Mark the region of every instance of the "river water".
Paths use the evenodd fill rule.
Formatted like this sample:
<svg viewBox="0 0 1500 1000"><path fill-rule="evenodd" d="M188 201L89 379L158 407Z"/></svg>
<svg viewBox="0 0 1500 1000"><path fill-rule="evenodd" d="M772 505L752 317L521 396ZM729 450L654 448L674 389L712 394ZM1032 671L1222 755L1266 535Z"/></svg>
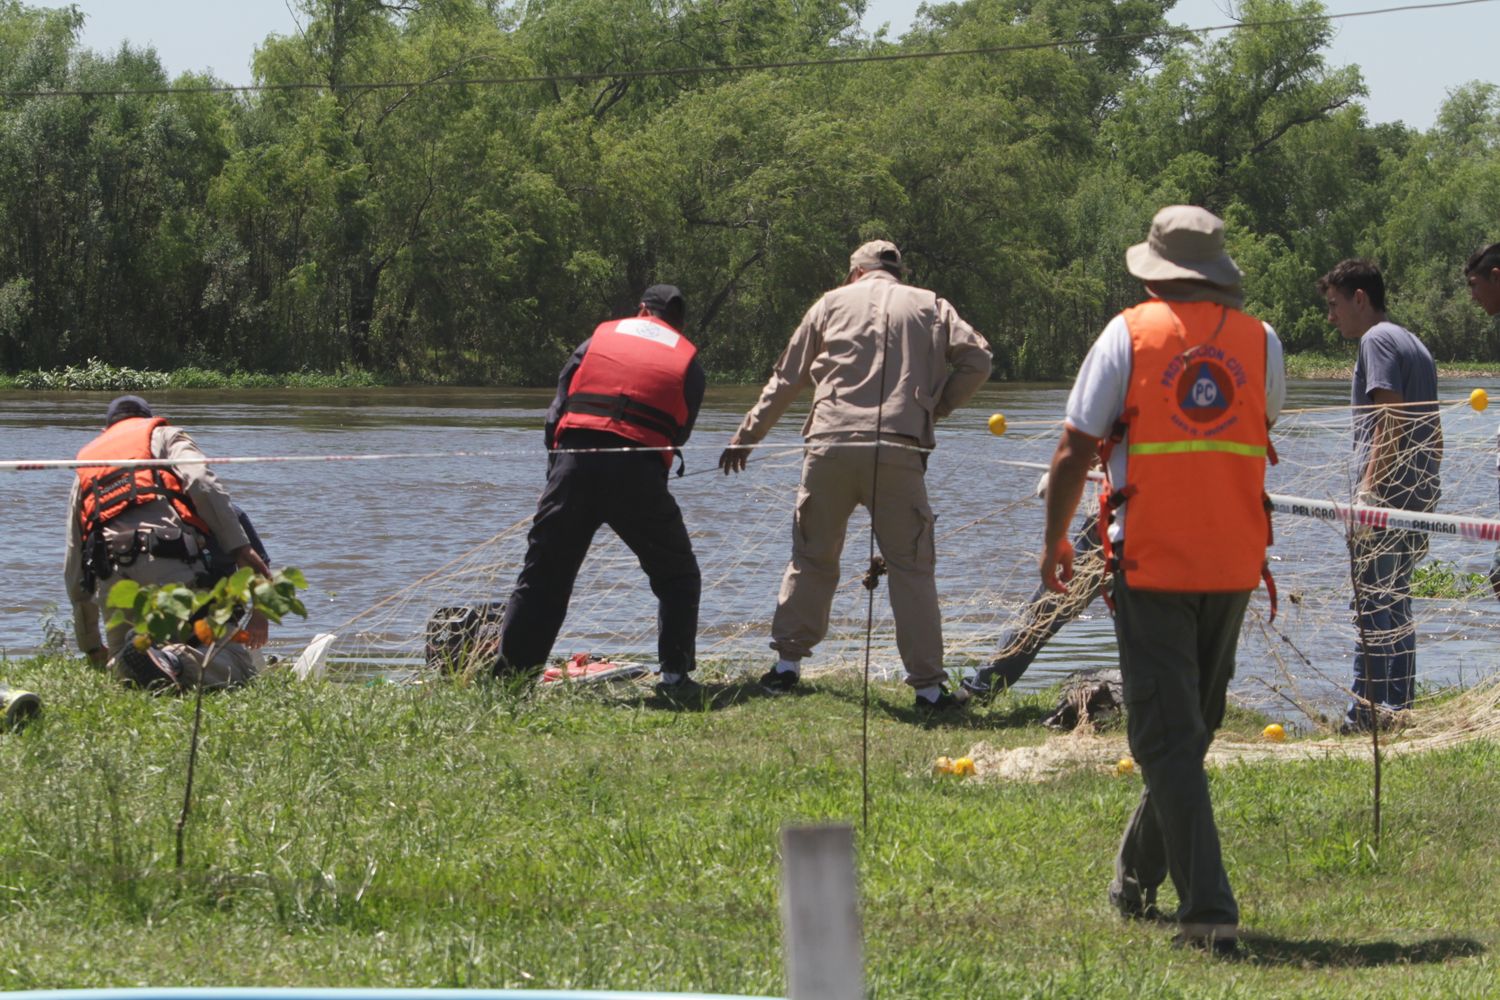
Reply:
<svg viewBox="0 0 1500 1000"><path fill-rule="evenodd" d="M505 599L524 551L524 533L545 477L540 428L551 390L382 390L162 392L150 397L156 412L187 428L210 456L424 455L415 459L222 465L218 475L260 528L276 564L298 566L310 580L309 617L273 630L272 654L293 656L316 633L364 636L334 649L347 660L375 650L398 659L420 655L422 623L438 605ZM1056 441L1066 386L991 384L941 428L928 483L938 517L939 579L950 659L956 664L983 659L1033 588L1043 514L1032 488ZM742 476L724 478L712 466L756 391L754 387L713 387L686 455L687 475L673 482L705 574L700 658L760 669L767 660L766 631L789 546L790 514L798 476L800 413L788 414ZM1297 697L1327 708L1347 681L1354 636L1348 609L1347 561L1337 528L1279 516L1274 554L1284 602L1275 630L1266 627L1263 593L1251 605L1235 689L1243 699L1272 707ZM6 584L0 599L0 649L14 657L45 647L48 618L72 638L61 565L70 471L0 473L0 505L6 526L0 553ZM605 528L585 568L556 655L585 651L650 660L654 650L654 601L632 557ZM1284 461L1270 474L1270 491L1346 500L1348 439L1347 385L1330 381L1293 385L1288 414L1274 438ZM1421 678L1436 685L1471 681L1493 669L1500 620L1494 600L1419 601ZM0 393L0 420L7 459L69 458L98 431L110 394ZM1445 408L1444 512L1494 516L1493 420L1463 405ZM857 581L868 558L868 520L858 511L849 529L844 578L829 639L809 666L852 666L862 662L866 603ZM1048 685L1075 668L1112 664L1115 650L1107 611L1099 604L1050 644L1026 678L1027 686ZM1473 572L1488 566L1489 548L1446 538L1434 540L1432 557ZM875 601L874 665L885 673L899 669L884 592ZM1443 397L1465 398L1476 384L1498 392L1496 384L1444 382ZM991 413L1004 412L1011 429L998 438L985 425Z"/></svg>

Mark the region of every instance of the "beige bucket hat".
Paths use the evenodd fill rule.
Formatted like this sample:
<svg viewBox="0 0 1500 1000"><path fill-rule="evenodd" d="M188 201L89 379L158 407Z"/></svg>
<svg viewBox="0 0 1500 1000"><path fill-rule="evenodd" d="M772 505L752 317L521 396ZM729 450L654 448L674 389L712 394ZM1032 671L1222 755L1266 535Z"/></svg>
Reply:
<svg viewBox="0 0 1500 1000"><path fill-rule="evenodd" d="M852 253L849 262L851 271L857 269L871 270L885 268L903 269L901 254L895 244L885 240L872 240L862 245Z"/></svg>
<svg viewBox="0 0 1500 1000"><path fill-rule="evenodd" d="M1162 209L1153 217L1147 241L1130 247L1126 253L1127 270L1134 276L1146 282L1184 280L1202 281L1227 289L1238 289L1243 282L1243 274L1225 250L1224 225L1222 220L1203 208L1186 205L1173 205Z"/></svg>

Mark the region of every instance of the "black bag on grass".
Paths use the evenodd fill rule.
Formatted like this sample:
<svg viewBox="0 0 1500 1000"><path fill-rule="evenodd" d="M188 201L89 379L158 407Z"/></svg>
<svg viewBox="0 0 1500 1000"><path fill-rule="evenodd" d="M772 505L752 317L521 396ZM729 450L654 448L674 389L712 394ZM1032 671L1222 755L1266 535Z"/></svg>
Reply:
<svg viewBox="0 0 1500 1000"><path fill-rule="evenodd" d="M451 606L437 609L426 623L424 653L427 668L448 674L463 674L492 671L499 657L501 625L506 603L497 601L473 606Z"/></svg>

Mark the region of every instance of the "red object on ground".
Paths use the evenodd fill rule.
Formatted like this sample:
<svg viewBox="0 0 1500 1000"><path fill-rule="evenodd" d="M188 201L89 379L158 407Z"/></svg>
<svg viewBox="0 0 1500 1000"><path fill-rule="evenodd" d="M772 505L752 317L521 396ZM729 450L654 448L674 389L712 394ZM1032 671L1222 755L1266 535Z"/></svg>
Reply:
<svg viewBox="0 0 1500 1000"><path fill-rule="evenodd" d="M577 653L565 665L548 667L542 672L541 683L545 684L569 681L579 683L636 677L646 674L646 668L638 664L622 664L596 659L591 653Z"/></svg>

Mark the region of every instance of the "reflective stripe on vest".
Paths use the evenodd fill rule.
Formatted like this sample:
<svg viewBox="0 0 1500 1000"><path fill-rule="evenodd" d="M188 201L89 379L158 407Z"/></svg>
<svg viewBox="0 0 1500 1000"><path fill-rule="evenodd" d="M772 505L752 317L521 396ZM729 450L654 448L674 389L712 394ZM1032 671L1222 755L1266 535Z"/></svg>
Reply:
<svg viewBox="0 0 1500 1000"><path fill-rule="evenodd" d="M1123 411L1128 417L1125 484L1111 484L1114 492L1129 497L1124 510L1125 538L1120 566L1129 587L1175 592L1221 592L1253 590L1260 581L1271 527L1263 493L1269 441L1266 420L1266 331L1258 319L1214 303L1152 300L1124 312L1132 343L1132 371Z"/></svg>
<svg viewBox="0 0 1500 1000"><path fill-rule="evenodd" d="M132 417L116 422L77 453L79 461L99 461L101 465L77 468L80 490L80 526L84 538L132 508L167 499L183 521L210 537L212 533L194 510L179 476L169 467L141 467L122 469L106 463L111 460L155 459L151 446L151 438L156 428L168 422L163 418Z"/></svg>
<svg viewBox="0 0 1500 1000"><path fill-rule="evenodd" d="M686 376L697 350L684 336L654 317L634 317L603 323L594 331L590 344L572 378L557 429L557 437L570 428L606 431L646 446L669 449L676 445L689 416L683 390ZM670 468L672 451L661 452L664 463Z"/></svg>
<svg viewBox="0 0 1500 1000"><path fill-rule="evenodd" d="M1150 442L1128 447L1128 455L1138 455L1177 454L1191 452L1219 452L1264 458L1267 454L1266 446L1220 441L1189 440L1176 442Z"/></svg>

